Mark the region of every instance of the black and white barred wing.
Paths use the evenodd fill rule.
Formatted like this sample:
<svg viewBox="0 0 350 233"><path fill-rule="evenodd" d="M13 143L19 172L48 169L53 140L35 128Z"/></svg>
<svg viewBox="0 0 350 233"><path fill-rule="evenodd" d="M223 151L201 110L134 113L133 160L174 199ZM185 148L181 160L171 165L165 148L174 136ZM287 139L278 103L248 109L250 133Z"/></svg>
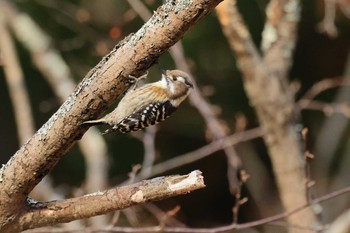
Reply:
<svg viewBox="0 0 350 233"><path fill-rule="evenodd" d="M125 118L116 125L109 129L104 132L104 134L110 133L115 131L119 131L125 133L132 131L137 131L145 128L163 121L171 115L176 109L169 101L165 102L160 102L152 103L144 107L133 113L129 116Z"/></svg>

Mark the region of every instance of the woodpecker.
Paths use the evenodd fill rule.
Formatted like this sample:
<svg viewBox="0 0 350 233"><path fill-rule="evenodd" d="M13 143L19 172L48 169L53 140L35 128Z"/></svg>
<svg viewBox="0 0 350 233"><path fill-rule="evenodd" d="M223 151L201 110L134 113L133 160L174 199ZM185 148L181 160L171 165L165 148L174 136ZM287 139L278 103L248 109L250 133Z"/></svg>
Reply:
<svg viewBox="0 0 350 233"><path fill-rule="evenodd" d="M122 133L126 133L132 131L136 131L163 121L171 115L188 96L193 86L190 76L185 72L178 70L166 70L162 72L162 79L154 83L150 83L138 88L131 88L121 100L115 110L98 120L85 121L80 125L86 125L90 126L104 124L111 126L109 129L105 130L103 134L107 134L113 132L118 131Z"/></svg>

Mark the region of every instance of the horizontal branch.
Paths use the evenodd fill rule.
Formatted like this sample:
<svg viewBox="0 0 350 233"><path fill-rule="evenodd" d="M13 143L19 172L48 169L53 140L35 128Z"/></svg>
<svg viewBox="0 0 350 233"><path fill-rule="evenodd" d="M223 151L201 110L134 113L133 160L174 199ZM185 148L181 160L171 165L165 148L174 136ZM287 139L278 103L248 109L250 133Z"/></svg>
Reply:
<svg viewBox="0 0 350 233"><path fill-rule="evenodd" d="M308 203L299 206L289 211L278 214L265 218L258 220L245 223L237 224L231 224L224 226L212 228L199 228L177 227L162 227L158 226L148 227L119 227L117 226L101 228L89 228L73 229L69 230L57 228L48 228L32 230L26 233L42 233L46 232L55 233L74 233L78 232L87 231L92 233L103 232L142 232L146 233L157 232L162 232L173 233L177 232L186 233L221 233L230 231L246 229L259 226L277 221L285 218L301 211L309 207L332 199L342 195L350 193L350 186L348 186L325 195L315 199ZM316 225L315 228L319 228Z"/></svg>
<svg viewBox="0 0 350 233"><path fill-rule="evenodd" d="M45 203L40 202L28 201L27 206L29 210L25 211L18 219L18 223L19 229L11 229L16 232L22 230L68 222L79 219L86 218L126 208L135 205L147 202L161 200L178 195L182 195L205 187L204 180L201 172L197 170L185 175L177 175L161 177L143 181L133 184L102 191L79 197L58 201L45 202Z"/></svg>

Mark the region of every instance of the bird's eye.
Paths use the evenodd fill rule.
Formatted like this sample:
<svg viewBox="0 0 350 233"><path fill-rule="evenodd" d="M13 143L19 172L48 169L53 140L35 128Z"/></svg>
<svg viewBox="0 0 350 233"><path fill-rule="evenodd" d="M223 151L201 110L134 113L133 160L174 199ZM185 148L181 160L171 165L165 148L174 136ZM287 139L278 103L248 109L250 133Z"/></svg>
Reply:
<svg viewBox="0 0 350 233"><path fill-rule="evenodd" d="M173 80L176 81L177 81L178 78L175 76L173 76Z"/></svg>

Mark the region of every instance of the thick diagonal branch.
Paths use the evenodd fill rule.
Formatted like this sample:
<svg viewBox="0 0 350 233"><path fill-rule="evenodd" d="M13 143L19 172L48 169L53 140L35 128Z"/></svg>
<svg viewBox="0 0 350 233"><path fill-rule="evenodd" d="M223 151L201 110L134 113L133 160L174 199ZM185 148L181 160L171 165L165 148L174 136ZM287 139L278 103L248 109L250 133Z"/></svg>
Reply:
<svg viewBox="0 0 350 233"><path fill-rule="evenodd" d="M115 101L117 97L125 91L129 85L127 77L131 74L137 76L144 72L171 46L175 43L194 25L218 4L221 0L195 0L191 1L181 0L173 4L172 0L158 8L150 20L137 32L122 41L89 72L75 90L57 111L38 131L26 144L22 146L10 160L0 171L0 230L4 228L16 218L23 207L27 195L57 163L72 146L76 140L80 139L86 129L78 125L83 121L89 119L94 119Z"/></svg>

